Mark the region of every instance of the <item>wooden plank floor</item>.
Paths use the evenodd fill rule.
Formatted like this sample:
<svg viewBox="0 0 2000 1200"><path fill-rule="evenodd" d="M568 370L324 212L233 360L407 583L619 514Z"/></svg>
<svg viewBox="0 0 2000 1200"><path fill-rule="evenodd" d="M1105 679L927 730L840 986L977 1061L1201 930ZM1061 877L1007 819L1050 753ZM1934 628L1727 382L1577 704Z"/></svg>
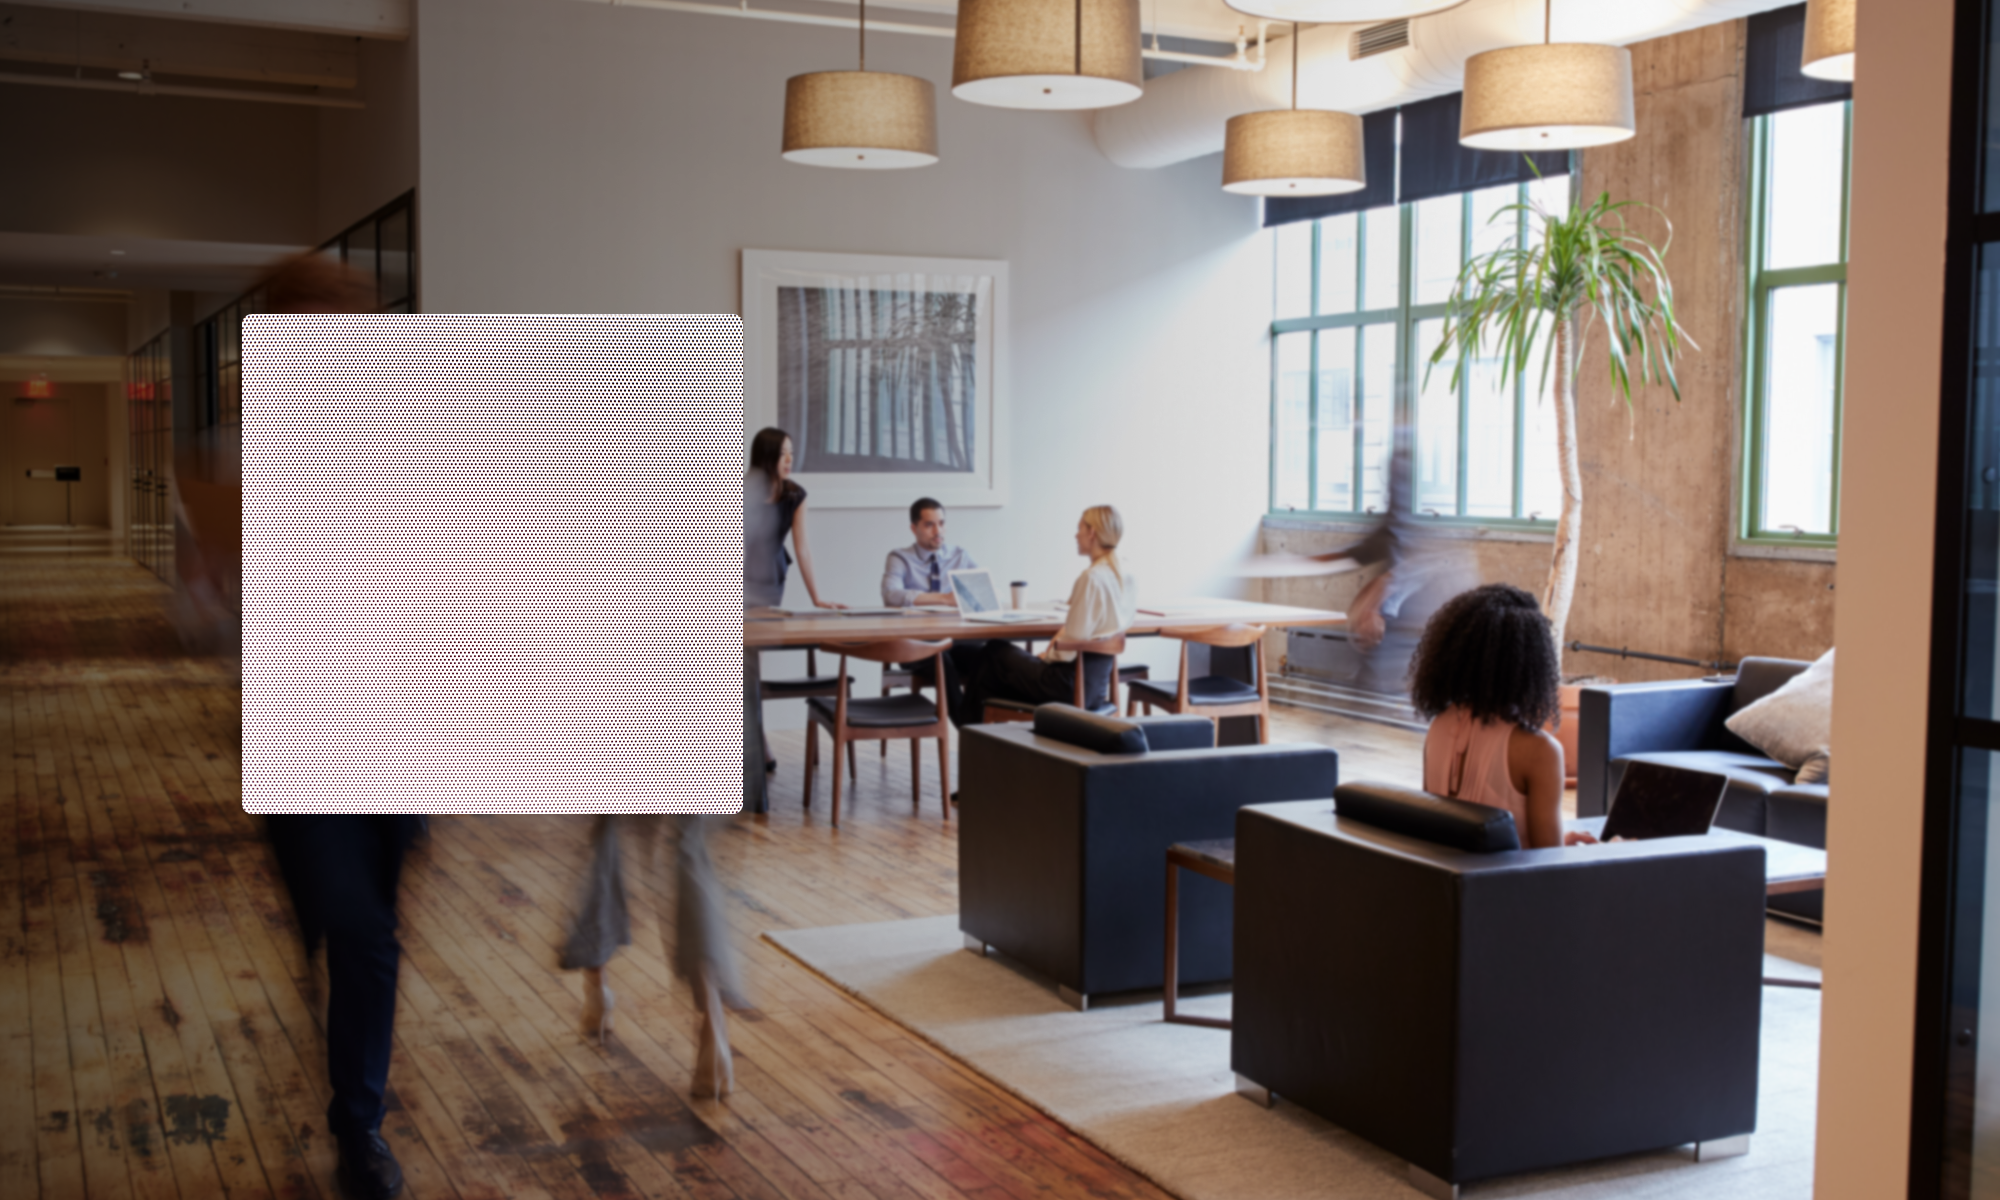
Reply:
<svg viewBox="0 0 2000 1200"><path fill-rule="evenodd" d="M1136 1200L1163 1193L1046 1118L812 976L757 936L765 930L943 914L955 910L956 825L940 821L933 754L927 754L923 812L911 815L907 753L862 754L860 782L838 831L826 827L826 775L813 813L800 807L801 734L778 735L773 814L735 819L715 847L755 1008L734 1022L739 1092L724 1104L688 1102L695 1018L688 997L673 983L659 928L672 894L654 887L638 914L637 944L614 964L618 1022L603 1048L576 1035L580 978L554 968L563 926L586 859L583 817L440 817L408 865L402 904L405 949L387 1135L419 1200L568 1200L579 1197L999 1199L1081 1195ZM240 810L239 693L228 665L184 656L166 618L167 589L140 567L69 539L0 534L0 672L4 672L8 843L0 863L0 1197L332 1197L323 1033L295 928L256 823ZM1407 733L1291 711L1276 722L1279 738L1332 739L1347 755L1347 774L1414 781L1418 740Z"/></svg>

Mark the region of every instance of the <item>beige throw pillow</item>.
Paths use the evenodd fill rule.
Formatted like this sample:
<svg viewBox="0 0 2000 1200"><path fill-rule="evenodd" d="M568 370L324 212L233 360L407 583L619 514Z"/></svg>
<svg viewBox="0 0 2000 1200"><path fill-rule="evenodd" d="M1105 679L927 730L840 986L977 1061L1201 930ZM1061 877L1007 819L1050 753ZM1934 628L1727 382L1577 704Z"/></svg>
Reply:
<svg viewBox="0 0 2000 1200"><path fill-rule="evenodd" d="M1798 783L1828 782L1834 651L1830 651L1778 690L1735 713L1724 724L1732 732L1777 761L1799 771Z"/></svg>

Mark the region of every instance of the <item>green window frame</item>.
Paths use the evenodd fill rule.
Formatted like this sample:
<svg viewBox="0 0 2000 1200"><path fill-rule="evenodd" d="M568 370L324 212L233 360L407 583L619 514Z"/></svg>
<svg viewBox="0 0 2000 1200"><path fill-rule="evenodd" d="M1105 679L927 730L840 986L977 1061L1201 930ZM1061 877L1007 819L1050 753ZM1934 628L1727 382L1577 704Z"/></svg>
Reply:
<svg viewBox="0 0 2000 1200"><path fill-rule="evenodd" d="M1448 363L1440 365L1426 384L1426 327L1439 328L1451 309L1446 297L1417 302L1421 227L1418 203L1407 203L1311 221L1305 293L1312 315L1274 318L1271 330L1272 416L1269 510L1272 516L1362 518L1386 508L1388 459L1395 428L1411 429L1419 478L1412 481L1417 513L1447 523L1544 531L1554 526L1556 502L1537 502L1526 482L1533 452L1529 449L1541 379L1536 372L1509 380L1498 391L1512 407L1503 501L1473 496L1473 447L1482 415L1489 420L1494 387L1471 371L1452 390ZM1511 232L1495 235L1475 215L1532 198L1534 184L1524 182L1421 202L1459 205L1453 277L1478 243L1485 249L1495 236L1525 237L1531 233L1527 214L1515 213ZM1370 256L1394 245L1395 304L1368 307ZM1343 236L1350 221L1354 233L1353 278L1333 277L1327 239ZM1449 437L1437 436L1438 422L1426 427L1421 406L1434 401L1457 409ZM1424 483L1426 464L1449 467L1447 484ZM1370 373L1369 361L1392 353L1393 369L1384 376ZM1287 237L1273 238L1281 279ZM1379 226L1393 222L1393 239ZM1332 311L1351 301L1351 311Z"/></svg>
<svg viewBox="0 0 2000 1200"><path fill-rule="evenodd" d="M1740 544L1833 548L1839 530L1841 433L1844 398L1844 353L1852 150L1852 101L1838 102L1759 116L1748 120L1744 406L1737 538ZM1771 268L1777 187L1774 166L1779 125L1789 114L1840 108L1839 213L1833 260ZM1779 306L1791 300L1795 311L1817 297L1832 301L1831 359L1823 367L1830 390L1830 408L1802 419L1797 406L1797 338L1785 339ZM1799 495L1802 469L1816 489L1823 480L1826 495L1809 503Z"/></svg>

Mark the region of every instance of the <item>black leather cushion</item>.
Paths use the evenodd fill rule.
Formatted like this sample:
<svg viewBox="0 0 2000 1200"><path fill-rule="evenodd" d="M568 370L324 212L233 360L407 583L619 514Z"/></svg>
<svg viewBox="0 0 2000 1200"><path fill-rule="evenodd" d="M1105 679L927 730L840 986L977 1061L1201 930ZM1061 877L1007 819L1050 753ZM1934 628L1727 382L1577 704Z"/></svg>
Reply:
<svg viewBox="0 0 2000 1200"><path fill-rule="evenodd" d="M1211 719L1197 715L1170 715L1135 718L1145 731L1149 750L1155 752L1182 750L1205 750L1215 748L1216 726Z"/></svg>
<svg viewBox="0 0 2000 1200"><path fill-rule="evenodd" d="M1260 699L1255 685L1220 676L1205 676L1189 681L1189 700L1192 705L1213 705L1255 703ZM1130 689L1130 694L1142 703L1169 704L1177 702L1178 680L1136 682Z"/></svg>
<svg viewBox="0 0 2000 1200"><path fill-rule="evenodd" d="M1119 662L1117 669L1121 681L1145 680L1150 678L1150 669L1148 664Z"/></svg>
<svg viewBox="0 0 2000 1200"><path fill-rule="evenodd" d="M1034 734L1104 754L1145 754L1150 747L1143 723L1115 716L1102 716L1059 703L1038 705L1035 712Z"/></svg>
<svg viewBox="0 0 2000 1200"><path fill-rule="evenodd" d="M851 685L853 677L826 675L777 680L766 679L760 680L761 696L765 700L798 698L816 696L837 696L842 680Z"/></svg>
<svg viewBox="0 0 2000 1200"><path fill-rule="evenodd" d="M847 706L847 725L852 728L893 728L934 724L939 718L935 697L915 693L879 698L851 698ZM810 712L830 727L835 721L836 699L816 697L808 700Z"/></svg>
<svg viewBox="0 0 2000 1200"><path fill-rule="evenodd" d="M1353 819L1393 832L1477 854L1521 849L1519 835L1511 813L1493 807L1441 797L1418 790L1380 784L1342 784L1334 790L1335 810L1343 820Z"/></svg>

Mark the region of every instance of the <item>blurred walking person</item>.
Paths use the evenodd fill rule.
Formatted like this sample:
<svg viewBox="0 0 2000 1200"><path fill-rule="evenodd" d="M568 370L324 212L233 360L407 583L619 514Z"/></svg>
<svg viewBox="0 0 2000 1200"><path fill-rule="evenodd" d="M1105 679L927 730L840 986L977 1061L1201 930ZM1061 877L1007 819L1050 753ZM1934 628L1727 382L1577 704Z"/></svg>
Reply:
<svg viewBox="0 0 2000 1200"><path fill-rule="evenodd" d="M658 876L662 830L671 839L675 881L675 918L670 939L662 921L663 946L676 976L690 987L698 1013L697 1058L689 1090L696 1099L721 1099L733 1091L733 1059L728 1042L726 1009L747 1007L725 919L725 898L708 849L709 832L724 818L681 814L624 814L595 816L591 835L592 861L579 910L571 926L560 963L563 969L584 971L584 1007L580 1023L583 1034L601 1042L610 1030L616 999L604 979L609 962L632 938L623 858L628 844L641 858L643 878L649 878L655 892L663 891Z"/></svg>

